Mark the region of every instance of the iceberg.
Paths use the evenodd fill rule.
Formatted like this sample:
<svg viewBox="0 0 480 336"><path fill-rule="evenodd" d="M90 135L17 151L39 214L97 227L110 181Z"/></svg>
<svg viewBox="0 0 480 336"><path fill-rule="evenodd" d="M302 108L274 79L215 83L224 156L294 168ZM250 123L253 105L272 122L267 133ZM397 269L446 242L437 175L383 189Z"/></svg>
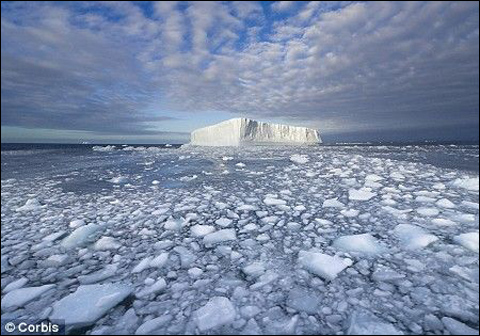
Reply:
<svg viewBox="0 0 480 336"><path fill-rule="evenodd" d="M217 124L195 130L191 134L191 145L204 146L232 146L255 145L268 145L272 144L289 145L312 145L322 143L318 130L309 128L260 122L245 118L235 118Z"/></svg>

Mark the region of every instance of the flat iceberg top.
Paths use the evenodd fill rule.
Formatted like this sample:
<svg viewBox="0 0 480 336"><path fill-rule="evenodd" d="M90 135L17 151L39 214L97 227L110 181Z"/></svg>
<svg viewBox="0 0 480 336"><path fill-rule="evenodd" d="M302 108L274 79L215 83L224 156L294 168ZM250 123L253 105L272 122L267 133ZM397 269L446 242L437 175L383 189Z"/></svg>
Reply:
<svg viewBox="0 0 480 336"><path fill-rule="evenodd" d="M286 145L318 144L322 142L318 130L310 128L260 122L245 118L235 118L214 125L195 130L191 135L191 144L202 146L229 146L281 144Z"/></svg>

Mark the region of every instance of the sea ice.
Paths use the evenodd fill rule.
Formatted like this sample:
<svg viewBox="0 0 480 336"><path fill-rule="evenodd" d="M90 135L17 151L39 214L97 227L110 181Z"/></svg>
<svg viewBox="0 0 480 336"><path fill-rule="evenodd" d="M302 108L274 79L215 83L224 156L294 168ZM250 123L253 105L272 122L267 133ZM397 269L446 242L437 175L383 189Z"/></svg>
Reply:
<svg viewBox="0 0 480 336"><path fill-rule="evenodd" d="M54 304L52 313L50 315L50 320L62 320L68 328L78 328L88 326L94 324L97 320L103 316L112 308L118 305L132 293L132 289L128 285L110 283L112 284L94 285L82 285L73 293L66 296Z"/></svg>
<svg viewBox="0 0 480 336"><path fill-rule="evenodd" d="M152 319L145 322L135 331L135 335L142 335L161 334L156 332L159 329L163 327L169 323L172 319L173 318L169 315L165 315L157 318Z"/></svg>
<svg viewBox="0 0 480 336"><path fill-rule="evenodd" d="M16 209L17 212L25 212L32 211L44 208L45 206L40 203L37 199L28 199L24 205Z"/></svg>
<svg viewBox="0 0 480 336"><path fill-rule="evenodd" d="M323 207L326 208L343 208L345 205L339 201L338 200L337 198L331 198L333 199L328 199L323 202Z"/></svg>
<svg viewBox="0 0 480 336"><path fill-rule="evenodd" d="M468 249L474 252L479 253L479 232L471 232L467 233L461 234L455 237L454 236L454 241L459 244Z"/></svg>
<svg viewBox="0 0 480 336"><path fill-rule="evenodd" d="M335 240L333 244L334 247L341 251L358 253L366 255L377 255L386 252L386 248L379 243L371 234L361 234L357 235L353 235L340 237Z"/></svg>
<svg viewBox="0 0 480 336"><path fill-rule="evenodd" d="M236 316L236 312L235 308L228 298L222 297L214 297L209 300L207 304L197 310L194 314L197 327L199 328L201 332L205 332L211 329L214 329L227 324L234 322Z"/></svg>
<svg viewBox="0 0 480 336"><path fill-rule="evenodd" d="M382 320L378 317L369 311L362 309L353 312L349 320L349 325L347 335L404 335L404 333L396 329L392 324Z"/></svg>
<svg viewBox="0 0 480 336"><path fill-rule="evenodd" d="M447 330L453 335L477 335L479 334L478 330L476 330L457 320L449 317L443 317L442 320L441 320Z"/></svg>
<svg viewBox="0 0 480 336"><path fill-rule="evenodd" d="M10 283L2 290L3 293L7 293L17 289L19 289L25 286L28 282L29 281L28 278L24 277L21 278Z"/></svg>
<svg viewBox="0 0 480 336"><path fill-rule="evenodd" d="M105 268L93 273L86 275L82 275L77 278L80 284L85 285L97 283L111 277L115 275L119 267L115 264L111 265L109 265L105 266Z"/></svg>
<svg viewBox="0 0 480 336"><path fill-rule="evenodd" d="M116 241L113 237L103 237L97 241L94 246L94 249L100 251L112 250L116 250L120 248L122 245Z"/></svg>
<svg viewBox="0 0 480 336"><path fill-rule="evenodd" d="M298 260L300 265L312 273L330 281L334 280L340 272L349 267L353 264L351 260L347 258L341 258L337 256L330 256L325 254L314 252L304 251L300 251Z"/></svg>
<svg viewBox="0 0 480 336"><path fill-rule="evenodd" d="M309 162L309 157L307 155L303 155L295 154L290 157L290 161L291 161L298 164L305 164Z"/></svg>
<svg viewBox="0 0 480 336"><path fill-rule="evenodd" d="M193 226L190 228L192 236L195 237L203 237L215 231L215 227L210 225L204 225L198 224L194 226Z"/></svg>
<svg viewBox="0 0 480 336"><path fill-rule="evenodd" d="M62 241L61 244L64 248L68 249L72 249L83 245L89 240L91 235L92 235L101 229L101 226L94 224L87 224L89 225L82 226L78 228Z"/></svg>
<svg viewBox="0 0 480 336"><path fill-rule="evenodd" d="M371 199L376 196L376 193L372 192L371 189L367 188L364 188L360 189L350 189L349 192L349 199L355 201L367 201Z"/></svg>
<svg viewBox="0 0 480 336"><path fill-rule="evenodd" d="M44 285L39 287L25 287L13 290L9 292L3 297L1 301L1 305L2 311L11 309L21 307L34 300L46 292L54 288L57 285L52 284L48 285Z"/></svg>
<svg viewBox="0 0 480 336"><path fill-rule="evenodd" d="M459 178L452 182L452 186L459 188L462 188L470 191L474 191L478 192L479 190L479 177L473 178L466 177L462 178Z"/></svg>
<svg viewBox="0 0 480 336"><path fill-rule="evenodd" d="M280 199L271 197L268 197L264 199L264 203L267 205L271 206L280 205L285 205L288 203L284 200Z"/></svg>
<svg viewBox="0 0 480 336"><path fill-rule="evenodd" d="M417 226L410 224L399 224L394 228L394 233L400 240L404 248L408 250L414 250L423 248L438 240L438 238L434 235L426 233L425 230Z"/></svg>
<svg viewBox="0 0 480 336"><path fill-rule="evenodd" d="M216 232L211 233L205 236L203 239L205 245L212 245L218 243L232 240L236 240L236 234L234 229L224 229Z"/></svg>
<svg viewBox="0 0 480 336"><path fill-rule="evenodd" d="M423 216L429 217L433 217L438 215L440 212L437 208L427 207L422 207L417 209L417 213Z"/></svg>

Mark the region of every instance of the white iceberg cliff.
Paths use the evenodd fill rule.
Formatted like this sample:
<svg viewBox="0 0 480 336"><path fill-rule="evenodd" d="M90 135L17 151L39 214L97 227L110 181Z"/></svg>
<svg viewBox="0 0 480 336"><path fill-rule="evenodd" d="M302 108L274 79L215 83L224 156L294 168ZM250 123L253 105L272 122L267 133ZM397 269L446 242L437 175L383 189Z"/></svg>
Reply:
<svg viewBox="0 0 480 336"><path fill-rule="evenodd" d="M254 145L282 144L283 145L310 145L322 143L318 130L304 127L300 127L260 122L245 118L235 118L217 124L196 130L191 133L191 144L201 146L231 146Z"/></svg>

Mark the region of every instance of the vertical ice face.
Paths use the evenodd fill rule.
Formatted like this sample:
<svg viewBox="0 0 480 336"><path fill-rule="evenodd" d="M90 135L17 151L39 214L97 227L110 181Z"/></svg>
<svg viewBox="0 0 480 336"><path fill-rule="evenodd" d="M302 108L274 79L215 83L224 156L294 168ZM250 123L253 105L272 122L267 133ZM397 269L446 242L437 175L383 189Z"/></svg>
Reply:
<svg viewBox="0 0 480 336"><path fill-rule="evenodd" d="M245 118L235 118L220 123L193 131L191 135L191 144L202 146L230 146L253 145L282 144L292 144L296 145L309 144L318 144L322 142L318 131L310 128L292 126L259 122Z"/></svg>

